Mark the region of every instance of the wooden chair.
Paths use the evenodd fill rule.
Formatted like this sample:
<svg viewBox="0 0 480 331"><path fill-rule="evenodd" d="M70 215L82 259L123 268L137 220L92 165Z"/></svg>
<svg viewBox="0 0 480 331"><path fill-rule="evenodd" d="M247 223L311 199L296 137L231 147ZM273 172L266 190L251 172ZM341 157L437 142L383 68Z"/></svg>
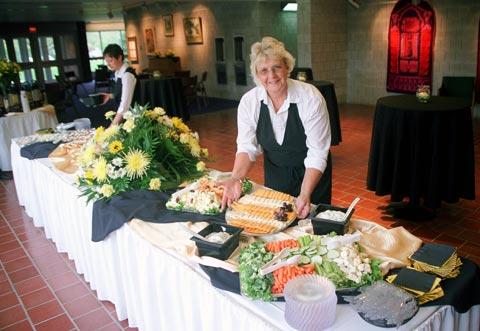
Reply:
<svg viewBox="0 0 480 331"><path fill-rule="evenodd" d="M208 98L205 86L205 83L207 79L207 71L206 71L202 73L202 77L200 81L196 84L196 93L201 95L199 96L203 98L203 100L205 107L207 106L208 102L207 103L207 98Z"/></svg>
<svg viewBox="0 0 480 331"><path fill-rule="evenodd" d="M442 84L438 92L438 96L447 96L454 97L463 98L467 100L471 103L473 103L473 99L475 86L475 77L461 76L444 76L442 79Z"/></svg>
<svg viewBox="0 0 480 331"><path fill-rule="evenodd" d="M182 86L183 92L186 102L187 109L194 101L197 105L197 109L200 109L198 98L196 91L197 82L198 78L196 74L195 76L189 77L183 77L181 78L182 82Z"/></svg>

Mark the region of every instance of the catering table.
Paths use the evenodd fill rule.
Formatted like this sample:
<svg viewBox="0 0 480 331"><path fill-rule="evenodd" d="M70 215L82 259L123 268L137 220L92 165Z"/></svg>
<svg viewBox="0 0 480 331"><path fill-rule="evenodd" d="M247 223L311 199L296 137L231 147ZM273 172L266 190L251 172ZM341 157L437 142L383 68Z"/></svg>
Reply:
<svg viewBox="0 0 480 331"><path fill-rule="evenodd" d="M459 198L475 199L474 155L472 122L470 105L463 99L433 96L429 103L419 103L413 95L398 95L379 98L376 107L372 132L367 181L367 188L379 195L391 194L391 201L397 202L408 196L410 201L415 203L422 199L425 207L436 209L445 201L450 203L457 202Z"/></svg>
<svg viewBox="0 0 480 331"><path fill-rule="evenodd" d="M338 145L342 141L341 132L339 113L337 100L335 91L334 84L328 81L318 80L306 81L315 86L320 91L324 98L325 98L329 115L331 131L331 145Z"/></svg>
<svg viewBox="0 0 480 331"><path fill-rule="evenodd" d="M27 113L8 113L11 114L4 117L0 117L0 169L3 171L11 171L12 169L11 165L10 146L12 138L15 138L33 134L36 130L44 128L53 128L57 125L57 121L53 106L48 105L40 108L35 109Z"/></svg>
<svg viewBox="0 0 480 331"><path fill-rule="evenodd" d="M139 85L138 100L134 100L143 105L148 104L152 107L163 107L169 116L176 116L186 120L190 119L184 96L181 79L177 78L151 78L149 79L139 79L138 82Z"/></svg>
<svg viewBox="0 0 480 331"><path fill-rule="evenodd" d="M44 227L46 236L54 241L59 252L66 252L75 262L76 271L83 275L100 300L108 300L115 304L117 315L120 320L128 319L130 326L146 330L292 330L284 320L285 304L281 302L271 303L252 301L242 296L219 290L210 285L209 279L197 264L184 258L172 250L157 247L142 238L129 223L111 234L102 242L91 242L92 203L87 203L85 197L79 197L79 190L73 186L73 178L53 168L49 159L30 160L20 157L18 144L12 144L12 163L19 202L33 219L35 226ZM459 314L450 306L422 307L415 317L403 326L400 330L451 330L455 328L463 330L476 330L480 321L480 306L474 306L467 313ZM336 318L332 330L381 330L365 322L347 305L337 305Z"/></svg>

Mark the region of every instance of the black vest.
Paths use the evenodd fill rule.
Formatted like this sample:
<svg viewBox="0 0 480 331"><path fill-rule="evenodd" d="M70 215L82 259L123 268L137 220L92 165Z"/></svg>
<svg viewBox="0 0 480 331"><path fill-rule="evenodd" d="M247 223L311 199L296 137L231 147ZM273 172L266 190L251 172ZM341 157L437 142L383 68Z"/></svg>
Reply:
<svg viewBox="0 0 480 331"><path fill-rule="evenodd" d="M288 117L286 126L284 139L281 145L276 142L268 108L262 101L261 104L260 113L256 131L256 137L263 150L264 156L264 174L265 186L291 195L296 197L300 194L301 186L305 172L304 161L307 155L308 149L306 145L306 136L304 128L298 113L298 109L296 104L291 103L288 112ZM331 156L329 152L327 166L318 184L312 193L311 198L311 202L315 204L322 203L331 204L332 168Z"/></svg>
<svg viewBox="0 0 480 331"><path fill-rule="evenodd" d="M119 104L120 105L122 94L122 82L121 78L117 78L117 79L115 82L113 92L114 99L118 107ZM130 67L126 67L128 68L124 71L130 73L137 77L134 69ZM133 103L135 98L136 97L132 98L132 103Z"/></svg>

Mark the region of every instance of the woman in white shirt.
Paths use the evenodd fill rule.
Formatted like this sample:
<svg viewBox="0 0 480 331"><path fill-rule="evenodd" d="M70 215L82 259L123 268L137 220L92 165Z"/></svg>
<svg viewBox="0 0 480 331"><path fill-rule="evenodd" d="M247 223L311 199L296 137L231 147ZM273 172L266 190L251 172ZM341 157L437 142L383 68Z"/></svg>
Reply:
<svg viewBox="0 0 480 331"><path fill-rule="evenodd" d="M110 44L104 49L103 53L104 59L109 69L115 72L115 82L114 89L112 94L107 93L103 93L104 96L103 105L110 99L114 99L118 107L116 115L112 121L112 125L118 125L123 119L123 113L129 110L133 96L137 79L136 78L135 70L124 63L124 56L122 48L117 44Z"/></svg>
<svg viewBox="0 0 480 331"><path fill-rule="evenodd" d="M291 54L285 50L283 43L271 37L265 37L252 45L250 57L251 61L250 71L257 86L243 95L238 108L237 123L238 127L237 152L231 178L223 182L225 188L222 204L223 209L239 198L241 191L241 180L245 178L259 154L264 153L264 168L265 186L296 196L297 215L301 218L308 216L310 209L310 203L331 203L331 158L329 152L331 136L328 113L325 100L318 90L313 85L288 78L295 61Z"/></svg>

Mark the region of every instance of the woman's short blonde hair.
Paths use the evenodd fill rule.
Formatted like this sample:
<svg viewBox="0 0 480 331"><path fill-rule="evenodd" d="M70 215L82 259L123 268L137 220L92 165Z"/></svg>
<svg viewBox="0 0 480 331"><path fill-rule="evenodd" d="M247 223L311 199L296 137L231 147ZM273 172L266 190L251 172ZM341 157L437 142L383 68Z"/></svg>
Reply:
<svg viewBox="0 0 480 331"><path fill-rule="evenodd" d="M251 63L250 66L251 74L255 83L259 86L261 84L256 71L256 67L258 63L267 59L283 60L288 70L289 75L293 69L295 64L295 60L293 56L286 50L283 43L272 37L262 37L262 40L259 42L255 42L251 47L250 59Z"/></svg>

